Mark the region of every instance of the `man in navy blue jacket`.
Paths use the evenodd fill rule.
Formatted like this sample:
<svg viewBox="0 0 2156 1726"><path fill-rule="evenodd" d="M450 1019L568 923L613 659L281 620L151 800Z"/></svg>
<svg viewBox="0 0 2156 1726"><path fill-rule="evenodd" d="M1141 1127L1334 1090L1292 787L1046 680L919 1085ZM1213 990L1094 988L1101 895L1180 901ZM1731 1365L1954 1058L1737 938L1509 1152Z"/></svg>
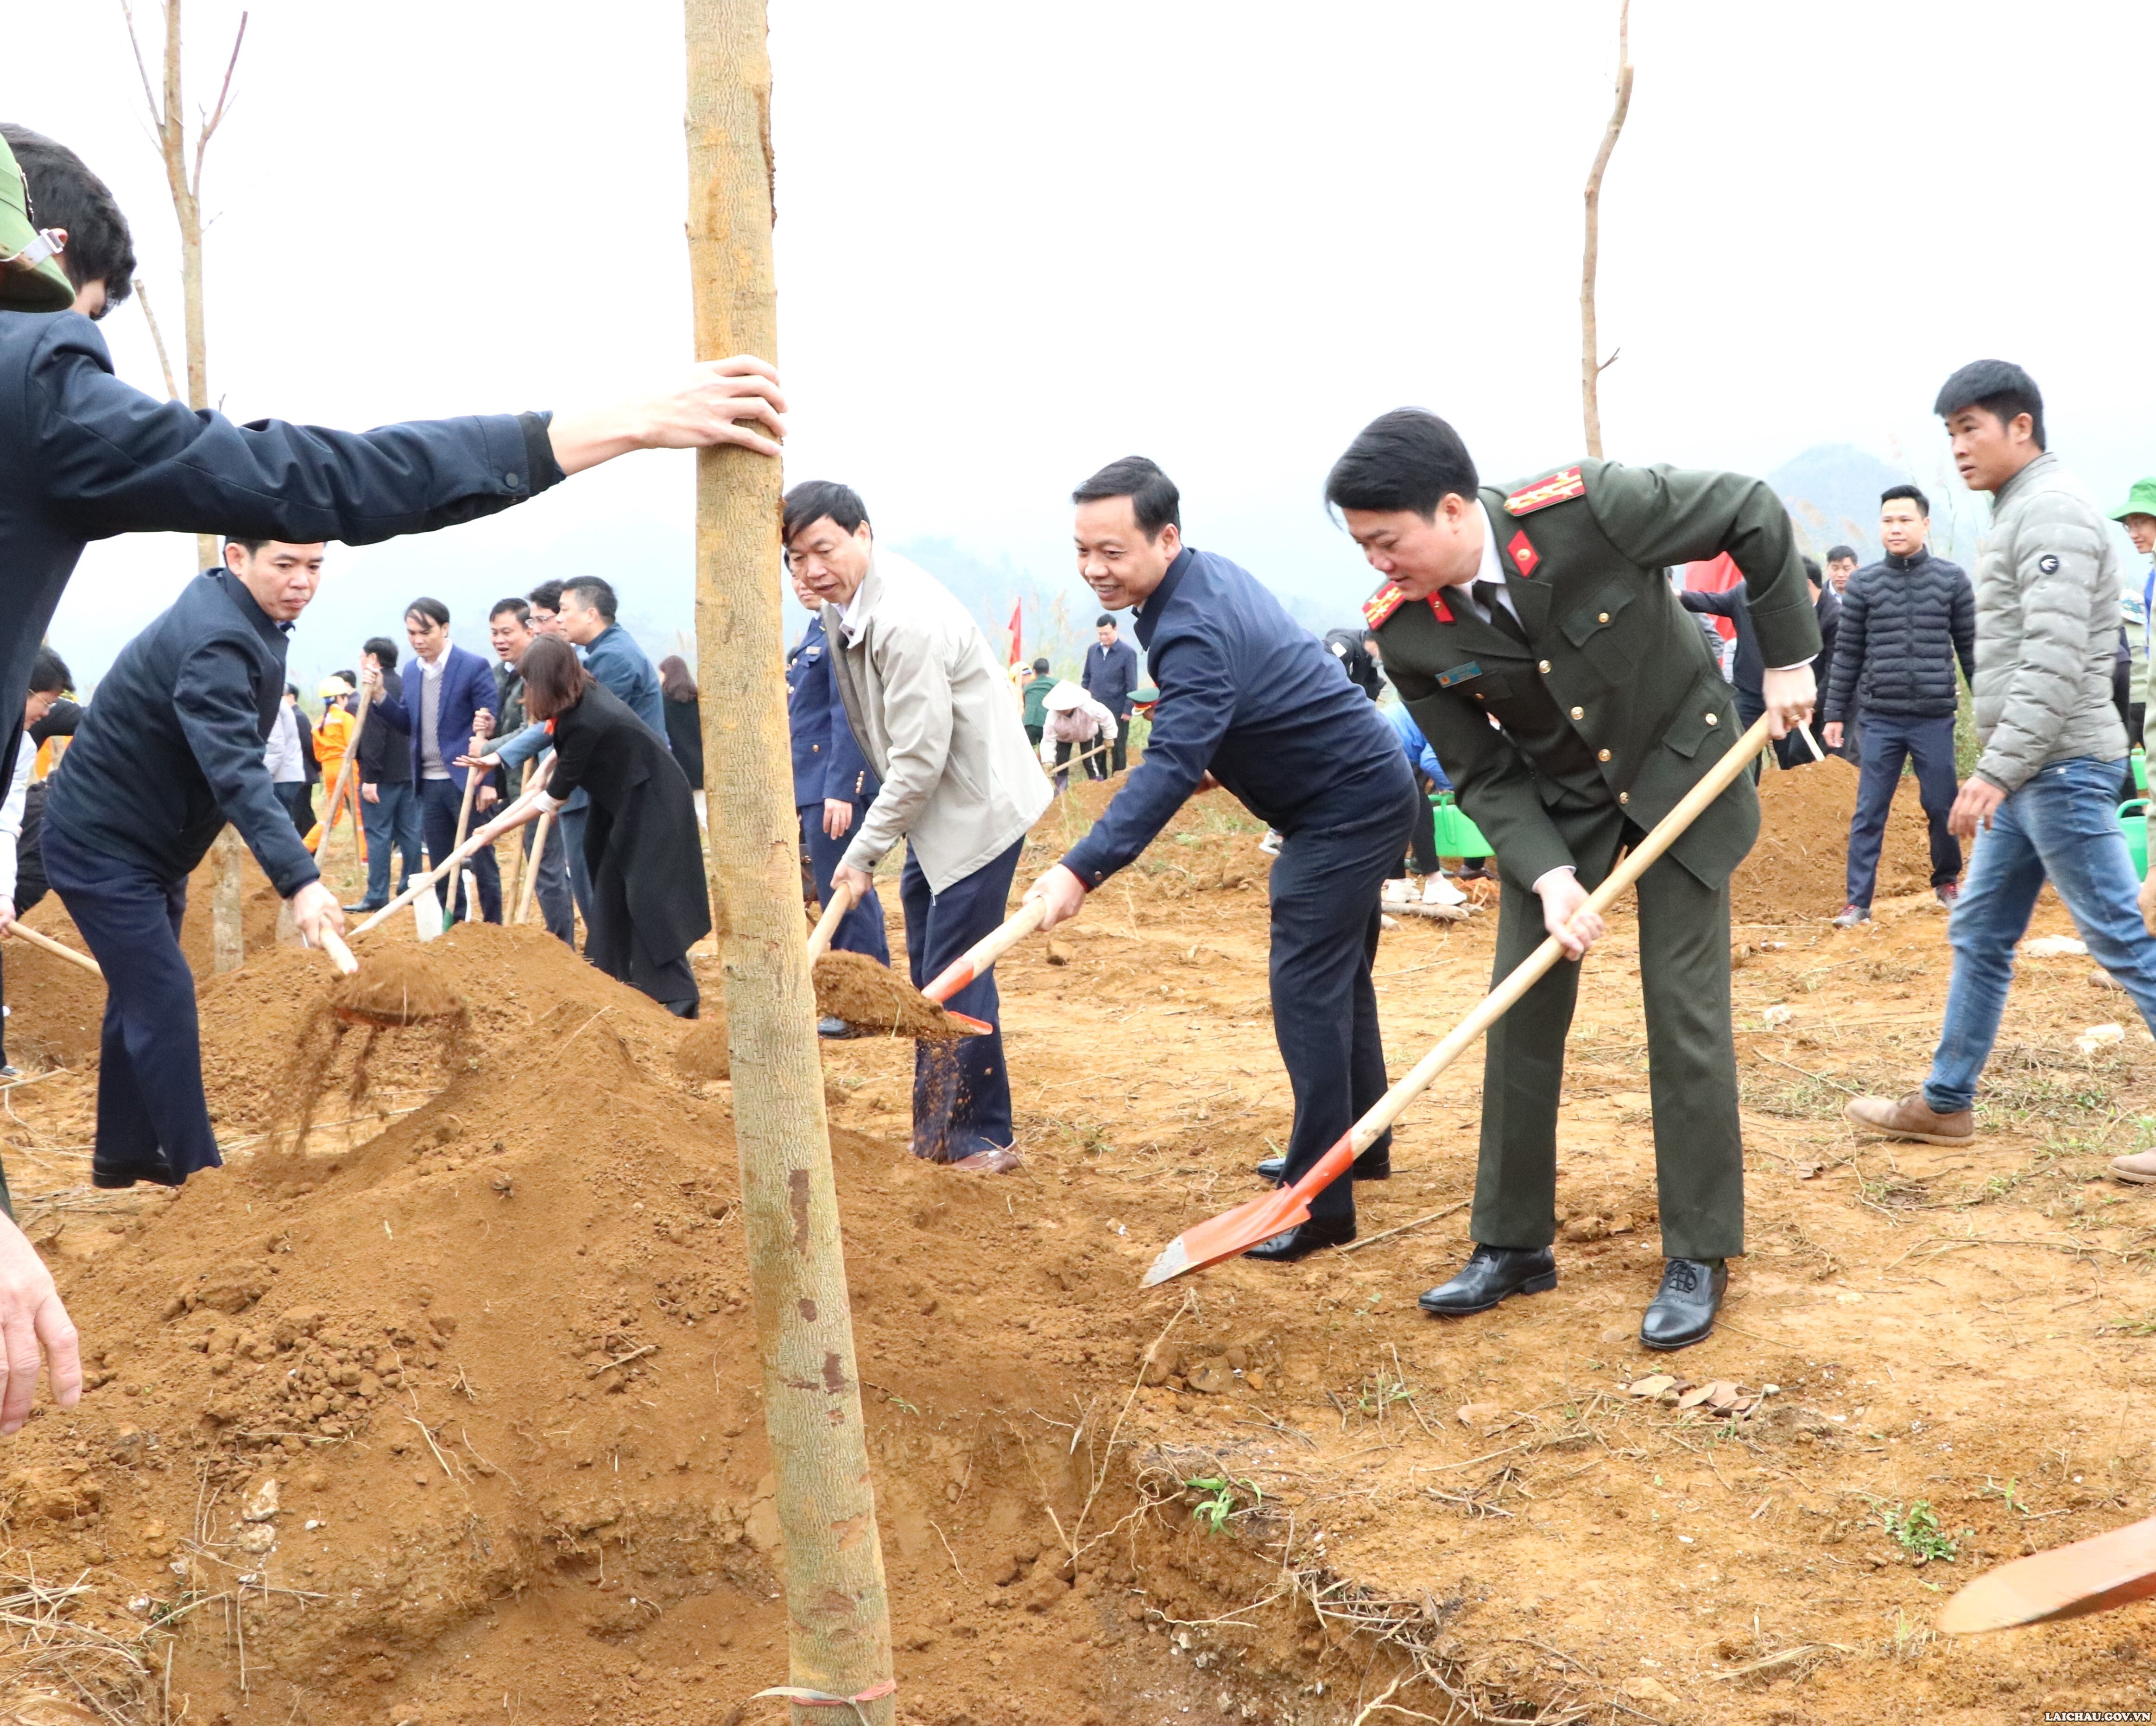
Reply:
<svg viewBox="0 0 2156 1726"><path fill-rule="evenodd" d="M474 737L491 735L497 687L486 660L449 642L448 608L438 599L422 596L408 607L403 623L417 661L403 678L398 696L378 688L371 710L383 725L408 738L413 782L418 793L424 841L430 866L438 867L454 849L470 769L457 763L468 756ZM475 877L480 914L487 922L502 922L500 873L491 846L480 849L459 871L445 898L452 922L468 917L462 877L467 869Z"/></svg>
<svg viewBox="0 0 2156 1726"><path fill-rule="evenodd" d="M793 591L812 615L801 640L788 656L787 671L794 788L804 856L808 859L819 901L829 903L834 871L843 859L850 835L880 787L850 728L831 666L830 653L819 597L796 577ZM887 967L891 958L882 907L873 887L840 921L832 937L833 950L860 953ZM845 1020L826 1018L819 1026L825 1035L844 1036Z"/></svg>
<svg viewBox="0 0 2156 1726"><path fill-rule="evenodd" d="M1115 717L1116 731L1108 770L1113 774L1125 772L1127 763L1127 743L1132 706L1132 696L1138 683L1137 652L1122 639L1114 617L1104 613L1096 620L1096 644L1086 650L1081 673L1081 687Z"/></svg>
<svg viewBox="0 0 2156 1726"><path fill-rule="evenodd" d="M1027 891L1050 902L1047 927L1077 914L1087 892L1136 858L1194 792L1223 787L1284 836L1271 875L1270 985L1276 1036L1294 1090L1295 1115L1281 1179L1297 1180L1388 1088L1371 969L1379 936L1381 886L1397 866L1419 812L1415 789L1393 730L1319 644L1251 574L1224 559L1181 544L1178 489L1151 460L1131 456L1105 468L1074 492L1081 573L1105 605L1137 608L1136 630L1160 695L1144 759L1089 833ZM1252 1250L1249 1257L1285 1262L1355 1236L1353 1185L1342 1179L1314 1199L1310 1220ZM1380 1179L1389 1174L1389 1133L1358 1159L1356 1178Z"/></svg>
<svg viewBox="0 0 2156 1726"><path fill-rule="evenodd" d="M225 565L187 584L175 604L121 651L89 706L47 803L42 845L49 879L105 971L108 993L102 1034L92 1184L117 1189L146 1180L173 1186L220 1160L202 1086L193 978L178 942L189 876L228 819L309 931L336 917L336 904L273 786L263 751L285 689L286 634L320 583L323 545L234 541L225 545Z"/></svg>

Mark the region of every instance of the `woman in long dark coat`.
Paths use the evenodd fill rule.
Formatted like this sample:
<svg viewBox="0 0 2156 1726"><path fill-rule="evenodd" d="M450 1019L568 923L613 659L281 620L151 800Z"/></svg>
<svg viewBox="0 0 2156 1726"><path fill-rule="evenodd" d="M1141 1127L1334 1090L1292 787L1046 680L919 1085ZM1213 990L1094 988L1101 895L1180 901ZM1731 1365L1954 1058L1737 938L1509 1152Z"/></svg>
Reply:
<svg viewBox="0 0 2156 1726"><path fill-rule="evenodd" d="M547 724L557 758L547 794L558 804L580 788L590 795L583 848L592 890L585 955L591 963L652 997L680 1017L696 1018L700 993L685 953L712 926L696 818L688 782L666 746L624 703L591 677L563 639L544 635L526 650L521 663L528 715Z"/></svg>

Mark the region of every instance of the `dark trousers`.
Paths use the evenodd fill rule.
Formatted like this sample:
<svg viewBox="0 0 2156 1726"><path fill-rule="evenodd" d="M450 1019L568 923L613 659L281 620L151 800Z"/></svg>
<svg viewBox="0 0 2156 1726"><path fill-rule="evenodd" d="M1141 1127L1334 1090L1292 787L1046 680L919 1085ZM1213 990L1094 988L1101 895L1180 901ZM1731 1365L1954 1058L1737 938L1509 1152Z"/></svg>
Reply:
<svg viewBox="0 0 2156 1726"><path fill-rule="evenodd" d="M589 802L580 791L557 814L554 825L562 836L569 887L575 909L583 914L588 931L593 917L593 895L585 854L585 840Z"/></svg>
<svg viewBox="0 0 2156 1726"><path fill-rule="evenodd" d="M1063 789L1067 783L1069 764L1074 756L1100 749L1104 739L1097 737L1091 740L1079 742L1059 742L1056 746L1055 763L1058 789ZM1105 751L1087 755L1081 768L1088 780L1104 781L1111 775L1110 754Z"/></svg>
<svg viewBox="0 0 2156 1726"><path fill-rule="evenodd" d="M980 1151L1009 1146L1013 1139L1011 1098L999 1024L999 994L993 969L954 994L945 1005L995 1026L989 1034L937 1044L918 1043L913 1096L912 1150L916 1156L940 1162L957 1161ZM1009 892L1023 845L1022 839L980 868L934 893L911 849L900 881L911 980L920 989L1005 920Z"/></svg>
<svg viewBox="0 0 2156 1726"><path fill-rule="evenodd" d="M832 840L823 830L824 804L801 805L798 811L804 852L808 857L819 902L829 904L833 875L863 816L868 803L855 799L853 821L845 837ZM830 943L833 950L860 953L888 968L890 955L883 910L874 888L840 920Z"/></svg>
<svg viewBox="0 0 2156 1726"><path fill-rule="evenodd" d="M1126 772L1127 765L1127 745L1131 726L1131 717L1127 713L1117 719L1116 736L1110 759L1111 771L1116 773Z"/></svg>
<svg viewBox="0 0 2156 1726"><path fill-rule="evenodd" d="M1285 834L1270 876L1270 987L1276 1040L1290 1079L1295 1107L1282 1180L1297 1181L1384 1093L1388 1084L1371 969L1380 935L1381 885L1397 868L1418 799L1404 762L1353 819L1316 821ZM1352 1178L1342 1176L1312 1199L1312 1218L1352 1220L1355 1213ZM1389 1150L1389 1132L1368 1148L1373 1153Z"/></svg>
<svg viewBox="0 0 2156 1726"><path fill-rule="evenodd" d="M169 1186L220 1162L203 1092L194 980L179 943L187 894L187 879L164 880L139 864L91 850L48 822L42 843L48 873L70 917L105 972L107 1000L103 1020L92 1178L97 1187L126 1187L144 1179Z"/></svg>
<svg viewBox="0 0 2156 1726"><path fill-rule="evenodd" d="M1743 1169L1729 984L1730 897L1727 878L1710 888L1667 854L1645 871L1636 891L1662 1246L1666 1256L1713 1260L1743 1251ZM1517 1248L1547 1247L1555 1238L1556 1127L1567 1036L1576 1000L1580 966L1560 959L1487 1034L1481 1136L1471 1235L1480 1245ZM1612 807L1598 810L1552 813L1576 863L1581 885L1591 889L1606 878L1620 852L1645 835ZM1501 907L1493 984L1527 958L1546 937L1540 899L1500 860Z"/></svg>
<svg viewBox="0 0 2156 1726"><path fill-rule="evenodd" d="M377 801L368 802L362 794L360 805L368 850L366 904L380 907L394 896L390 886L393 853L403 854L403 872L396 891L422 869L423 835L418 800L411 782L377 783Z"/></svg>
<svg viewBox="0 0 2156 1726"><path fill-rule="evenodd" d="M558 818L547 824L547 840L536 863L536 875L532 891L547 931L575 950L574 908L562 824ZM527 823L522 830L521 843L528 858L539 822Z"/></svg>
<svg viewBox="0 0 2156 1726"><path fill-rule="evenodd" d="M298 781L276 782L272 789L290 815L295 828L303 837L316 825L312 799L312 787L310 782L303 779Z"/></svg>
<svg viewBox="0 0 2156 1726"><path fill-rule="evenodd" d="M1441 864L1435 850L1434 807L1429 800L1432 782L1419 773L1415 775L1417 782L1417 806L1414 823L1411 830L1409 850L1409 866L1415 875L1428 876L1441 873Z"/></svg>
<svg viewBox="0 0 2156 1726"><path fill-rule="evenodd" d="M454 847L456 830L463 801L463 790L453 778L419 780L418 796L425 845L431 866L445 859ZM457 879L444 891L437 884L450 921L465 921L463 876L468 871L475 876L481 917L489 922L502 922L501 881L492 846L485 846L475 852L456 871ZM475 810L470 825L475 830L483 818Z"/></svg>
<svg viewBox="0 0 2156 1726"><path fill-rule="evenodd" d="M1948 830L1948 818L1957 794L1953 716L1911 718L1874 711L1866 713L1856 804L1849 835L1846 876L1847 902L1868 908L1872 901L1885 831L1905 761L1914 759L1920 800L1928 821L1933 886L1958 880L1964 863L1960 842Z"/></svg>

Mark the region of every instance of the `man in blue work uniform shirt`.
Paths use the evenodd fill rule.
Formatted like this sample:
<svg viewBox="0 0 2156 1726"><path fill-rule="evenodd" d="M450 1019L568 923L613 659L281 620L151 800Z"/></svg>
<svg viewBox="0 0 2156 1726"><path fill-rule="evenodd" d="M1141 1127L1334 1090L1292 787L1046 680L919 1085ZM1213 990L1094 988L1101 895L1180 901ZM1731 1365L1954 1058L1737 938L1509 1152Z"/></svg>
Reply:
<svg viewBox="0 0 2156 1726"><path fill-rule="evenodd" d="M1398 741L1372 702L1253 576L1227 560L1181 544L1178 488L1151 460L1132 456L1110 465L1074 492L1081 572L1106 606L1137 606L1136 629L1160 695L1144 759L1086 836L1027 891L1049 902L1047 927L1077 914L1088 891L1136 858L1194 792L1223 786L1284 836L1271 875L1270 987L1276 1035L1292 1086L1296 1111L1281 1179L1298 1180L1388 1088L1371 969L1379 936L1381 885L1398 866L1416 814L1417 796ZM1338 1180L1312 1199L1310 1219L1251 1250L1254 1259L1286 1262L1355 1236L1352 1184ZM1389 1133L1358 1159L1359 1179L1389 1174Z"/></svg>
<svg viewBox="0 0 2156 1726"><path fill-rule="evenodd" d="M810 612L810 622L788 660L787 677L794 789L803 854L808 859L819 901L829 904L833 872L843 858L850 836L880 787L850 728L836 685L819 597L795 578L795 595ZM833 950L859 953L887 967L890 955L882 907L874 888L839 921L830 943ZM848 1035L844 1020L828 1017L819 1021L819 1031L829 1037Z"/></svg>

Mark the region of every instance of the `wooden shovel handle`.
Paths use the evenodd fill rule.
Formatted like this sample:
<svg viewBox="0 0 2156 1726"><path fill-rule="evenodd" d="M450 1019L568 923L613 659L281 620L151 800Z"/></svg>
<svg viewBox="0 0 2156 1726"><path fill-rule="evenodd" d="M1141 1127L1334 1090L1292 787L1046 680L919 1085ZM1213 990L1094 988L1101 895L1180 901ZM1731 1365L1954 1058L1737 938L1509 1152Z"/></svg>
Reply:
<svg viewBox="0 0 2156 1726"><path fill-rule="evenodd" d="M805 955L807 963L812 968L818 958L828 950L838 924L856 902L856 892L850 884L840 883L834 885L829 901L807 941Z"/></svg>
<svg viewBox="0 0 2156 1726"><path fill-rule="evenodd" d="M19 920L9 925L7 934L18 937L59 958L72 963L102 978L101 968L95 959L24 925Z"/></svg>
<svg viewBox="0 0 2156 1726"><path fill-rule="evenodd" d="M358 963L342 938L333 930L325 926L319 928L316 935L317 943L328 954L341 973L348 976L357 973Z"/></svg>
<svg viewBox="0 0 2156 1726"><path fill-rule="evenodd" d="M1409 1102L1560 960L1563 950L1551 936L1497 985L1458 1025L1386 1092L1296 1184L1296 1192L1306 1199L1330 1184L1398 1118ZM1763 715L1707 772L1589 896L1583 909L1599 914L1630 887L1748 765L1769 738L1769 718Z"/></svg>
<svg viewBox="0 0 2156 1726"><path fill-rule="evenodd" d="M537 816L536 799L543 788L536 786L474 834L435 867L408 879L405 890L352 931L349 940L364 935L447 876L470 854L509 830Z"/></svg>
<svg viewBox="0 0 2156 1726"><path fill-rule="evenodd" d="M1045 898L1026 902L1019 912L978 943L949 966L921 991L927 999L942 1004L988 970L1004 951L1039 928L1049 909Z"/></svg>

